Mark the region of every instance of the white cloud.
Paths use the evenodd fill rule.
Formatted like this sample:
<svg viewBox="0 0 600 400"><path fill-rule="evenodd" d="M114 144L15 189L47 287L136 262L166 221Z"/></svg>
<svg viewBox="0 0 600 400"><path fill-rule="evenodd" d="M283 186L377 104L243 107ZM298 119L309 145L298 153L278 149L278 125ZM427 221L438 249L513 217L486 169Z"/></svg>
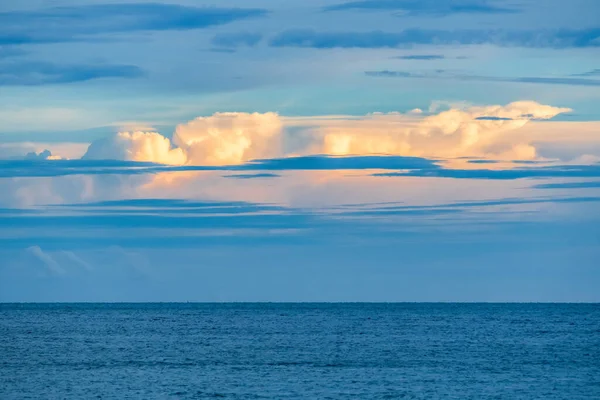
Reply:
<svg viewBox="0 0 600 400"><path fill-rule="evenodd" d="M281 136L283 125L277 113L217 113L209 117L199 117L187 123L178 125L173 136L173 142L156 132L121 132L112 137L99 140L91 144L83 159L111 159L153 162L174 165L190 164L199 165L213 165L236 164L255 158L281 155Z"/></svg>
<svg viewBox="0 0 600 400"><path fill-rule="evenodd" d="M210 165L237 164L251 159L272 157L281 155L281 138L284 124L276 113L217 113L209 117L200 117L185 124L178 125L172 141L186 152L189 163Z"/></svg>
<svg viewBox="0 0 600 400"><path fill-rule="evenodd" d="M65 159L63 158L71 159L80 158L86 151L89 146L87 143L72 143L68 142L54 143L26 142L16 142L12 143L0 143L0 159Z"/></svg>
<svg viewBox="0 0 600 400"><path fill-rule="evenodd" d="M176 127L172 141L157 132L121 132L112 137L93 142L84 156L89 159L110 159L144 161L175 165L219 165L238 164L252 159L278 157L295 154L318 154L347 155L380 154L433 157L486 156L500 158L530 159L537 157L536 149L529 136L508 134L519 130L532 121L549 119L570 109L544 105L531 101L520 101L505 105L457 107L433 115L425 116L414 110L406 114L396 112L387 114L375 113L361 117L329 116L286 118L274 113L217 113L207 117L200 117ZM285 133L285 127L301 128L307 140L298 140L298 131ZM285 134L287 147L285 153L282 144Z"/></svg>
<svg viewBox="0 0 600 400"><path fill-rule="evenodd" d="M328 154L341 155L374 153L413 156L446 157L473 156L488 156L512 158L534 158L537 152L526 137L513 136L509 138L502 136L507 132L517 130L533 120L551 118L570 109L548 106L533 102L516 102L503 106L470 107L465 109L454 108L421 119L396 113L384 115L370 115L360 120L346 121L342 120L320 127L315 130L323 139L323 151Z"/></svg>
<svg viewBox="0 0 600 400"><path fill-rule="evenodd" d="M107 138L101 139L92 143L83 157L85 159L112 159L138 161L177 165L186 163L186 156L181 148L173 148L169 139L156 132L139 132L119 132L114 136Z"/></svg>
<svg viewBox="0 0 600 400"><path fill-rule="evenodd" d="M52 256L46 253L38 246L31 246L25 250L32 255L42 263L47 270L49 272L54 275L64 275L65 271Z"/></svg>
<svg viewBox="0 0 600 400"><path fill-rule="evenodd" d="M71 251L64 250L60 252L63 256L74 264L82 268L87 271L90 271L94 270L94 269L91 264L81 258Z"/></svg>

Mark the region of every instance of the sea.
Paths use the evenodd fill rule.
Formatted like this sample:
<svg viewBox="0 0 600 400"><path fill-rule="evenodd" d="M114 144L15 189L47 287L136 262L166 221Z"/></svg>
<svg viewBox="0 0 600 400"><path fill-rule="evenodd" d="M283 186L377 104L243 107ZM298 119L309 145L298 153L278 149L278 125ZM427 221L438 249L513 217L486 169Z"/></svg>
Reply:
<svg viewBox="0 0 600 400"><path fill-rule="evenodd" d="M86 304L0 304L0 399L411 399L600 399L600 304L569 304L333 303L226 303Z"/></svg>

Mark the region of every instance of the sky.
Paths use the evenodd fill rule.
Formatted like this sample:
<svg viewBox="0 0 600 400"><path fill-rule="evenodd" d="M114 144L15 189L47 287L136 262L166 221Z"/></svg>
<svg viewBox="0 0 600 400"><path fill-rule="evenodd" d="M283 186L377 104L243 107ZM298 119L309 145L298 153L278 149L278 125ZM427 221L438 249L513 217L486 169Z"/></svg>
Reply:
<svg viewBox="0 0 600 400"><path fill-rule="evenodd" d="M599 302L600 296L600 1L590 0L480 0L223 0L219 1L7 0L0 2L0 302L326 301Z"/></svg>

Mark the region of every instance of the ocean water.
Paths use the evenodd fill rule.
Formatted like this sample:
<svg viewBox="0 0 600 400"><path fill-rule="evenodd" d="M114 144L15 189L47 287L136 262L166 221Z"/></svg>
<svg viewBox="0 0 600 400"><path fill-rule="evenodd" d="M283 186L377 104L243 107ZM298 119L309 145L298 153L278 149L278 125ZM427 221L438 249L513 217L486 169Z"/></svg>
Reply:
<svg viewBox="0 0 600 400"><path fill-rule="evenodd" d="M155 399L168 398L289 399L600 399L600 305L596 304L45 304L1 304L0 309L0 399Z"/></svg>

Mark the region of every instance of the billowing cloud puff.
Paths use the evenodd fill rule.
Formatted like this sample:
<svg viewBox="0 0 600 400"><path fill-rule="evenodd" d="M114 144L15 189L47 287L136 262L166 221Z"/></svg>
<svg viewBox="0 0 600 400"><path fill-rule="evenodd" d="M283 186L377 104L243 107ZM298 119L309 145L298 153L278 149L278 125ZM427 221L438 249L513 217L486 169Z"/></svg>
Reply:
<svg viewBox="0 0 600 400"><path fill-rule="evenodd" d="M425 117L415 110L406 114L396 113L385 114L376 113L361 117L346 117L342 116L285 118L273 113L216 113L208 117L200 117L176 127L172 141L156 132L122 132L112 137L92 143L84 157L92 159L113 159L152 162L175 165L228 165L242 163L253 159L279 157L294 154L315 154L348 155L381 154L434 157L485 156L513 159L530 159L536 157L536 150L530 137L513 133L532 121L552 118L571 109L544 105L531 101L521 101L502 106L498 105L481 107L455 108ZM283 151L284 127L296 126L300 131L286 133L286 152Z"/></svg>
<svg viewBox="0 0 600 400"><path fill-rule="evenodd" d="M34 160L53 160L62 159L62 157L52 155L51 151L47 149L44 149L44 150L38 153L34 151L30 152L26 154L25 159Z"/></svg>
<svg viewBox="0 0 600 400"><path fill-rule="evenodd" d="M67 142L59 143L20 142L9 143L0 143L0 160L10 159L15 160L21 159L36 160L50 160L80 158L85 152L89 144L81 143L71 143Z"/></svg>
<svg viewBox="0 0 600 400"><path fill-rule="evenodd" d="M209 117L199 117L185 124L178 125L173 136L173 143L184 151L188 158L188 163L210 165L237 164L251 159L281 156L281 141L283 125L279 116L275 113L216 113Z"/></svg>
<svg viewBox="0 0 600 400"><path fill-rule="evenodd" d="M153 162L174 165L190 164L195 165L219 165L236 164L256 158L281 156L281 136L283 125L279 116L275 113L217 113L208 117L199 117L187 123L178 125L173 136L173 143L167 138L156 132L121 132L112 137L99 140L91 144L84 158L91 159L111 159Z"/></svg>
<svg viewBox="0 0 600 400"><path fill-rule="evenodd" d="M114 136L96 141L91 144L83 158L86 159L111 159L150 162L175 165L185 164L187 157L181 148L173 148L169 139L156 132L139 132L119 132Z"/></svg>
<svg viewBox="0 0 600 400"><path fill-rule="evenodd" d="M52 156L50 151L46 149L38 153L35 152L35 151L27 153L25 157L27 159L48 159Z"/></svg>
<svg viewBox="0 0 600 400"><path fill-rule="evenodd" d="M465 109L452 109L418 120L413 117L395 113L391 114L372 114L361 120L343 121L318 128L323 141L323 151L328 154L340 155L374 153L419 156L455 157L461 156L492 155L496 157L523 158L533 158L537 154L535 149L524 137L504 136L506 132L513 131L524 126L532 120L552 118L571 109L542 105L535 102L516 102L503 106L472 107Z"/></svg>

